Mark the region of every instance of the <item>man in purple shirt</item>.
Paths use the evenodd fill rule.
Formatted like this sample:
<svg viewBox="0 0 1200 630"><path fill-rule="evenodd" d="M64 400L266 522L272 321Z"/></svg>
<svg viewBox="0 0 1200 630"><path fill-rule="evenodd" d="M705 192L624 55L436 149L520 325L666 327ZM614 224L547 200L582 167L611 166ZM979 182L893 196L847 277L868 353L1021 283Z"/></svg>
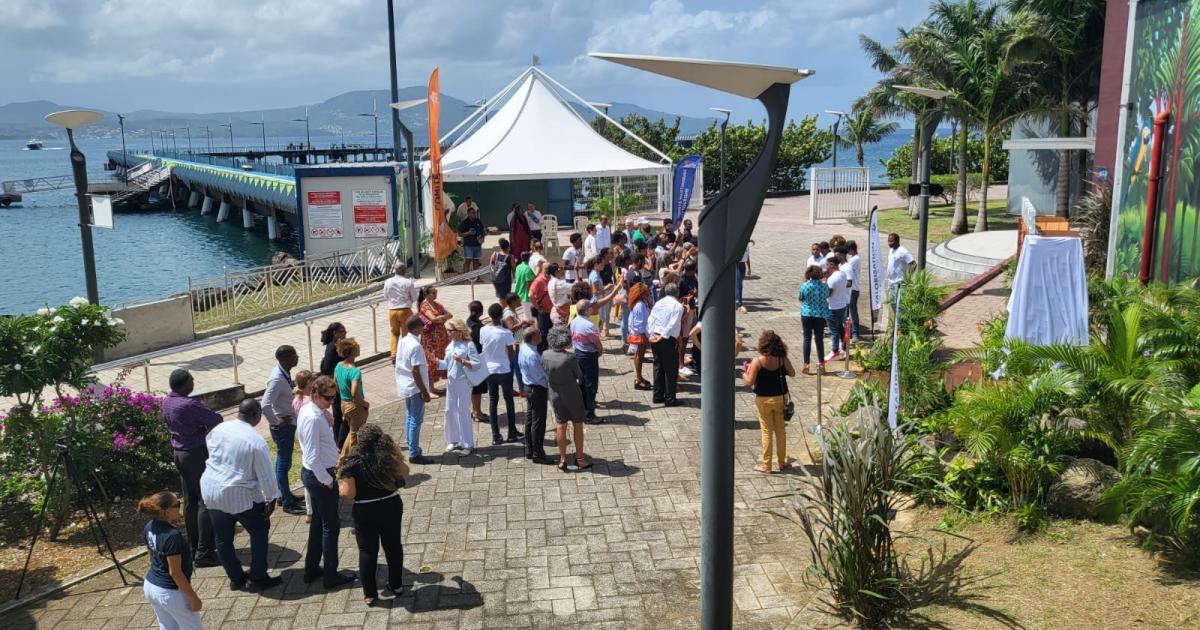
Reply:
<svg viewBox="0 0 1200 630"><path fill-rule="evenodd" d="M185 529L196 567L219 566L216 556L211 523L201 495L200 481L205 469L208 454L205 437L210 431L224 421L219 414L204 407L200 401L189 397L194 388L194 379L187 369L176 369L170 374L169 384L172 391L163 401L162 414L171 435L171 445L174 450L174 462L180 475L183 494Z"/></svg>

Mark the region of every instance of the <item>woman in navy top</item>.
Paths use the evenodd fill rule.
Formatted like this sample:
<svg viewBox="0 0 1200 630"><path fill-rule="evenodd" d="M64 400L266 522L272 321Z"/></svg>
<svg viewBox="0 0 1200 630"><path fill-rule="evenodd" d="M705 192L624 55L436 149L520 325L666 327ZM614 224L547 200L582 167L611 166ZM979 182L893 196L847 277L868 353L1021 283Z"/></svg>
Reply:
<svg viewBox="0 0 1200 630"><path fill-rule="evenodd" d="M815 338L819 369L824 369L820 362L824 356L823 339L826 320L830 314L828 303L829 287L822 279L822 273L820 267L810 266L805 271L805 281L799 289L798 298L801 304L801 316L804 341L803 354L803 373L810 374L810 357L811 343Z"/></svg>
<svg viewBox="0 0 1200 630"><path fill-rule="evenodd" d="M188 542L174 524L180 519L181 502L174 493L163 491L143 498L138 505L138 512L150 516L151 520L144 527L143 537L149 553L150 566L144 581L144 595L154 610L160 627L164 629L199 630L202 626L200 613L202 602L189 583L193 570L193 560Z"/></svg>

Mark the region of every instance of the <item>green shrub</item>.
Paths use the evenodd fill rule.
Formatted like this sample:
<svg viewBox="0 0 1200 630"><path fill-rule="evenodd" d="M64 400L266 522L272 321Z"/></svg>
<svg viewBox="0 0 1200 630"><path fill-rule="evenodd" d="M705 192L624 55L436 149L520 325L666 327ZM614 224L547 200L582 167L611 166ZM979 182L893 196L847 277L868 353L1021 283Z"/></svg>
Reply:
<svg viewBox="0 0 1200 630"><path fill-rule="evenodd" d="M956 173L958 156L952 152L951 138L947 137L937 137L934 141L931 151L931 172L940 175ZM910 142L898 146L888 158L879 160L884 167L890 180L910 178L912 161L912 146ZM1001 143L994 139L992 145L993 149L990 155L989 171L993 182L1000 182L1008 179L1008 152L994 150ZM982 138L977 134L971 134L968 141L967 162L967 170L971 173L981 173L982 161ZM1005 132L999 136L999 140L1007 139L1009 134Z"/></svg>
<svg viewBox="0 0 1200 630"><path fill-rule="evenodd" d="M945 175L931 175L930 180L931 184L938 184L943 186L943 193L935 198L941 200L942 204L953 204L955 193L957 189L957 175L947 174ZM978 201L982 182L982 173L967 173L967 202ZM902 198L908 199L908 186L910 182L910 177L906 176L901 178L892 179L889 184L890 188Z"/></svg>

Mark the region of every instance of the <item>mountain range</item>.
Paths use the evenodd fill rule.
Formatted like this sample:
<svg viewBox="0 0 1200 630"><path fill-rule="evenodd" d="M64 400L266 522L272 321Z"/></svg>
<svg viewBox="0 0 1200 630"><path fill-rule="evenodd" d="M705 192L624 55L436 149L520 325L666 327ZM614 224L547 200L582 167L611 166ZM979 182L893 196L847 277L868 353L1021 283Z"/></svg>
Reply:
<svg viewBox="0 0 1200 630"><path fill-rule="evenodd" d="M374 113L378 114L380 145L391 145L388 105L391 101L389 90L361 90L343 93L316 104L270 109L206 113L193 113L140 110L124 113L125 135L131 139L145 138L160 131L177 131L176 142L182 142L186 127L199 147L210 132L216 149L221 145L220 139L230 137L227 125L232 124L234 137L260 137L263 131L257 124L265 122L268 137L304 138L306 116L313 144L354 137L355 142L370 141L375 132ZM0 139L65 138L61 129L43 120L46 114L79 106L40 100L0 104ZM443 93L441 103L441 129L446 132L471 114L471 109L465 101ZM114 137L120 134L118 113L101 110L104 120L79 131L78 136L96 138ZM625 103L613 103L607 114L616 120L632 112L654 120L663 119L671 123L677 115ZM426 134L427 112L425 107L417 106L400 112L401 119L419 139ZM680 116L680 134L695 134L707 128L714 119ZM399 95L401 101L426 97L423 86L400 88ZM583 117L590 120L595 114L578 103L572 103Z"/></svg>

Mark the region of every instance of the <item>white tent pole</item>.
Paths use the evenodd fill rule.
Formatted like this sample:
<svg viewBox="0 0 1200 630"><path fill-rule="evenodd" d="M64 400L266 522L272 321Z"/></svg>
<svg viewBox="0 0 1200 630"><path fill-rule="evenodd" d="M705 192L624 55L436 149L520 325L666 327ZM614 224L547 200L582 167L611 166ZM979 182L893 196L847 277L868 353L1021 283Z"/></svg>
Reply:
<svg viewBox="0 0 1200 630"><path fill-rule="evenodd" d="M531 69L544 78L554 86L562 90L573 98L577 100L592 111L614 125L623 132L659 156L669 164L672 162L671 158L655 147L651 145L610 117L598 109L593 106L587 101L569 89L541 70L535 67ZM570 110L575 111L573 107Z"/></svg>

